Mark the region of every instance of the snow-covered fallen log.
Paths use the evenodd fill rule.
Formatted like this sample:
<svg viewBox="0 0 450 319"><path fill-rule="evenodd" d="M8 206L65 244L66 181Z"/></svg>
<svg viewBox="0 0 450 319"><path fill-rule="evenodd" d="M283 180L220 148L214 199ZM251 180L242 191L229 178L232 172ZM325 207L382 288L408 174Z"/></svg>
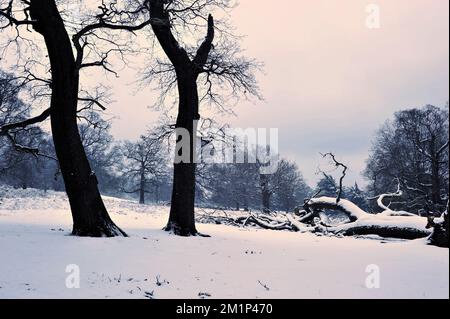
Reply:
<svg viewBox="0 0 450 319"><path fill-rule="evenodd" d="M215 211L211 212L204 210L197 217L197 222L223 224L242 227L255 227L264 229L302 232L324 233L331 235L353 236L358 235L376 235L386 238L415 239L429 237L431 243L438 246L448 247L448 225L448 214L437 220L432 220L406 212L398 212L388 209L378 214L369 214L350 201L343 199L337 202L335 198L327 197L320 197L307 200L304 205L304 211L293 214L281 213L274 215L260 213ZM338 212L345 214L348 218L348 222L335 225L330 225L322 218L324 210L331 214Z"/></svg>
<svg viewBox="0 0 450 319"><path fill-rule="evenodd" d="M244 227L255 227L264 229L277 230L298 231L298 228L294 227L291 222L284 213L277 216L272 216L268 214L245 212L229 212L217 210L210 212L203 210L197 214L196 221L203 223L224 224L226 225ZM307 225L299 227L302 228L307 227Z"/></svg>
<svg viewBox="0 0 450 319"><path fill-rule="evenodd" d="M289 222L291 225L294 231L297 231L302 233L306 232L310 232L314 231L314 227L308 225L303 223L299 220L296 219L293 215L287 214L286 213L286 217Z"/></svg>
<svg viewBox="0 0 450 319"><path fill-rule="evenodd" d="M268 222L269 221L264 221L264 217L267 217L265 216L260 216L260 217L253 215L255 214L250 214L250 215L246 220L243 226L247 223L253 223L265 229L280 230L292 230L292 229L288 221L280 223L281 222L276 221Z"/></svg>
<svg viewBox="0 0 450 319"><path fill-rule="evenodd" d="M386 237L408 239L413 239L422 238L431 235L432 230L427 228L428 222L426 218L402 212L402 214L397 215L394 211L388 210L380 214L370 214L361 209L350 201L342 199L337 203L335 198L325 197L309 199L304 206L305 210L309 213L316 213L323 210L338 211L345 213L349 217L350 222L345 224L332 227L323 227L328 232L349 236L358 235L377 235L382 237Z"/></svg>

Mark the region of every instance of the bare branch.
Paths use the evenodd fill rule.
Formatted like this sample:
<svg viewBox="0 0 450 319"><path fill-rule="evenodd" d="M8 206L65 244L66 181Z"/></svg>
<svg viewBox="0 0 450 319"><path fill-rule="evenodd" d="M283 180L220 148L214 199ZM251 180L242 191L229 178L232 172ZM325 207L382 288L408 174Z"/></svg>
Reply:
<svg viewBox="0 0 450 319"><path fill-rule="evenodd" d="M385 198L394 197L402 197L403 195L403 193L400 188L401 184L399 179L398 178L396 179L398 183L396 192L392 193L387 193L379 195L373 198L368 199L370 200L373 199L377 199L377 205L382 209L385 211L389 211L391 210L388 206L384 205L383 201Z"/></svg>
<svg viewBox="0 0 450 319"><path fill-rule="evenodd" d="M31 125L39 123L44 121L50 116L51 112L50 108L48 108L39 115L35 117L22 121L15 123L8 124L1 127L0 128L0 135L4 135L8 133L10 130L24 128Z"/></svg>
<svg viewBox="0 0 450 319"><path fill-rule="evenodd" d="M101 110L105 111L107 109L99 100L92 98L88 98L78 97L78 100L83 102L87 102L91 105L97 105ZM80 112L81 110L77 111Z"/></svg>
<svg viewBox="0 0 450 319"><path fill-rule="evenodd" d="M26 8L23 10L25 15L27 18L26 20L19 20L14 17L13 10L13 4L14 0L10 0L8 6L4 8L0 8L0 17L4 17L8 20L8 24L4 25L5 26L0 26L0 29L4 29L9 26L13 26L17 27L23 25L33 25L37 22L36 21L28 19L28 15L27 10L28 12L29 8Z"/></svg>
<svg viewBox="0 0 450 319"><path fill-rule="evenodd" d="M194 66L197 70L198 74L202 72L203 68L206 63L211 50L213 48L213 44L212 43L214 39L215 34L214 29L214 20L212 15L209 15L208 20L208 27L207 34L204 41L203 42L197 51L196 55L193 61Z"/></svg>
<svg viewBox="0 0 450 319"><path fill-rule="evenodd" d="M336 200L336 203L339 203L341 199L343 191L343 181L346 175L348 168L346 165L338 161L333 153L329 152L330 153L322 154L321 154L323 158L330 157L334 163L337 168L340 167L342 167L343 168L342 175L339 180L339 188Z"/></svg>

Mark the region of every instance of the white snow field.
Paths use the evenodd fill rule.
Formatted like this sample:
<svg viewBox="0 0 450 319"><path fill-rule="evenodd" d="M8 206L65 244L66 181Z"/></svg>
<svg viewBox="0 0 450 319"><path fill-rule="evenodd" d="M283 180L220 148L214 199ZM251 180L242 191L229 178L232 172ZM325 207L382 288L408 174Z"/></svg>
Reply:
<svg viewBox="0 0 450 319"><path fill-rule="evenodd" d="M198 225L199 231L209 234L211 238L182 238L171 235L161 230L167 219L169 207L142 206L128 201L105 197L105 202L114 221L129 234L131 238L81 238L70 236L71 218L67 201L63 193L0 188L0 275L0 298L222 298L227 299L252 298L449 298L449 250L425 245L424 240L408 241L389 241L378 238L334 238L289 232L249 229L220 225ZM68 289L66 282L67 277L70 288L77 270L67 265L78 265L81 287ZM379 288L367 288L376 286L379 269Z"/></svg>

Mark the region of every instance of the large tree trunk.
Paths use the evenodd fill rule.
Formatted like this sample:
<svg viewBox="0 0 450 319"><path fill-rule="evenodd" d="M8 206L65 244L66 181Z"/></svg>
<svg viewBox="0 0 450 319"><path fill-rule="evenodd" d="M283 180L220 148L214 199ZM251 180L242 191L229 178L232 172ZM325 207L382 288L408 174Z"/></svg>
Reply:
<svg viewBox="0 0 450 319"><path fill-rule="evenodd" d="M191 70L187 69L178 74L179 98L180 96L177 124L177 129L185 129L189 134L189 150L181 148L181 152L189 152L189 162L174 163L174 171L173 186L170 215L166 230L172 232L177 235L184 236L198 235L195 225L195 214L194 210L195 202L195 179L196 165L194 157L195 149L196 128L194 126L194 122L200 118L198 111L199 102L198 97L196 80ZM179 153L179 156L187 155ZM177 138L177 143L181 140Z"/></svg>
<svg viewBox="0 0 450 319"><path fill-rule="evenodd" d="M46 44L51 66L52 80L51 117L52 134L56 152L71 208L73 220L73 235L98 237L109 236L127 235L113 223L107 212L98 189L97 178L91 169L79 134L76 117L79 85L79 73L77 69L69 37L54 0L31 0L30 10L31 18L37 22L34 27L44 38Z"/></svg>
<svg viewBox="0 0 450 319"><path fill-rule="evenodd" d="M205 39L199 48L193 60L182 47L172 33L169 12L165 10L165 5L166 1L160 0L152 0L150 3L150 12L151 18L155 21L167 21L168 25L157 23L152 23L153 30L161 46L174 67L176 72L179 97L179 107L176 128L186 130L189 134L189 138L190 150L181 150L184 152L190 151L187 162L174 163L174 176L170 215L166 230L182 236L198 235L195 225L194 207L195 201L195 180L196 164L194 160L196 129L193 122L200 120L197 80L200 73L207 60L209 54L212 48L212 42L214 38L214 21L211 15L208 19L208 31Z"/></svg>
<svg viewBox="0 0 450 319"><path fill-rule="evenodd" d="M168 223L165 229L166 231L170 231L177 235L186 236L197 235L198 233L195 226L195 215L194 211L195 199L195 172L196 166L194 163L188 164L186 163L174 164L174 174L172 196L170 215Z"/></svg>

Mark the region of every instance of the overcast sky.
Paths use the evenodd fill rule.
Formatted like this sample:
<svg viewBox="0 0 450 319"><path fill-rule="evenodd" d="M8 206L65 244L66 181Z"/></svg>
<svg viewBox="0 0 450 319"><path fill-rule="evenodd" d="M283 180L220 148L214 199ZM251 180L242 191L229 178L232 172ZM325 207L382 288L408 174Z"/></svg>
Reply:
<svg viewBox="0 0 450 319"><path fill-rule="evenodd" d="M449 0L396 0L374 1L350 0L287 0L280 2L269 0L241 0L241 4L232 12L232 19L239 34L246 35L243 45L249 55L265 63L265 74L258 77L266 101L252 103L242 102L234 109L238 117L220 118L236 127L279 128L280 136L280 153L296 161L310 184L317 181L315 173L320 162L320 152L333 151L342 160L349 164L351 172L346 184L356 181L363 182L361 175L373 135L379 126L397 110L429 104L444 106L449 99L449 28ZM115 116L112 129L116 138L136 139L160 114L147 108L154 103L156 95L149 90L140 90L136 95L134 86L123 86L135 80L133 73L122 73L120 80L114 80L114 102L108 112ZM366 6L371 3L378 4L380 9L380 29L370 29L366 27ZM323 169L327 169L326 163L321 163Z"/></svg>

